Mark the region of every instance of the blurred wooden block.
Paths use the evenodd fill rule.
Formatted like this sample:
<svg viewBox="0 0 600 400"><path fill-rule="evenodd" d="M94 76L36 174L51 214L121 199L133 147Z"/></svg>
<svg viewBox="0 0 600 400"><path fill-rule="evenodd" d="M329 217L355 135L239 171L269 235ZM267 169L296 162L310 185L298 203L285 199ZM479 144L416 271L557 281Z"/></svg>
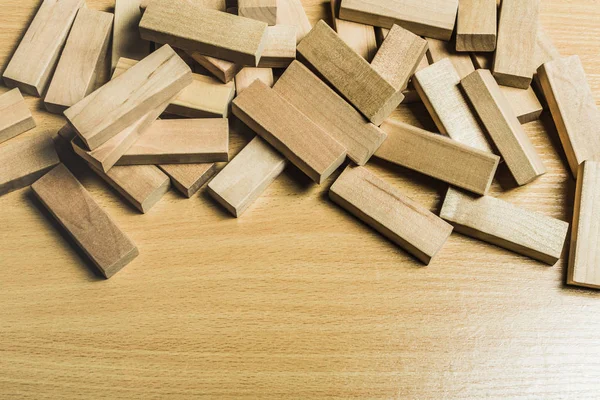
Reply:
<svg viewBox="0 0 600 400"><path fill-rule="evenodd" d="M36 124L29 109L28 108L22 95L18 87L0 95L0 144L22 133L34 128Z"/></svg>
<svg viewBox="0 0 600 400"><path fill-rule="evenodd" d="M277 20L277 0L238 0L238 15L244 17L264 22L271 26L275 25Z"/></svg>
<svg viewBox="0 0 600 400"><path fill-rule="evenodd" d="M243 67L242 65L212 57L205 56L197 52L189 52L188 54L203 67L224 83L229 83Z"/></svg>
<svg viewBox="0 0 600 400"><path fill-rule="evenodd" d="M114 19L114 23L112 41L111 66L112 70L116 67L119 60L122 57L135 60L141 60L149 54L150 50L150 43L142 39L140 35L138 26L142 16L140 0L115 0Z"/></svg>
<svg viewBox="0 0 600 400"><path fill-rule="evenodd" d="M374 27L370 25L366 25L349 21L345 21L338 18L339 14L339 7L342 0L330 0L332 15L333 28L344 42L356 52L368 61L371 62L377 52L378 48Z"/></svg>
<svg viewBox="0 0 600 400"><path fill-rule="evenodd" d="M224 0L192 0L193 3L203 7L215 10L222 11L226 11L227 8L229 8L228 1ZM150 2L154 0L140 0L139 6L141 10L145 10ZM190 1L188 0L174 0L177 1ZM237 7L237 0L235 3L235 7Z"/></svg>
<svg viewBox="0 0 600 400"><path fill-rule="evenodd" d="M296 27L296 42L298 43L312 30L312 26L303 7L301 0L278 0L277 21L277 25L288 25Z"/></svg>
<svg viewBox="0 0 600 400"><path fill-rule="evenodd" d="M473 62L471 59L470 54L457 52L451 45L451 43L434 39L427 38L428 46L427 55L429 63L433 64L445 58L448 58L461 79L473 72L475 69Z"/></svg>
<svg viewBox="0 0 600 400"><path fill-rule="evenodd" d="M329 177L342 163L346 156L346 149L288 102L275 91L257 79L233 101L233 113L244 123L279 151L302 171L319 184Z"/></svg>
<svg viewBox="0 0 600 400"><path fill-rule="evenodd" d="M496 47L497 21L497 6L495 0L459 0L456 28L456 51L490 52L494 51Z"/></svg>
<svg viewBox="0 0 600 400"><path fill-rule="evenodd" d="M521 89L505 86L499 86L501 92L508 101L511 108L517 117L520 123L523 124L539 119L539 118L543 111L543 107L531 86L527 89Z"/></svg>
<svg viewBox="0 0 600 400"><path fill-rule="evenodd" d="M113 15L109 13L83 8L77 14L59 62L44 100L45 109L53 113L61 113L85 97L92 91L98 71L100 70L106 57L113 21Z"/></svg>
<svg viewBox="0 0 600 400"><path fill-rule="evenodd" d="M22 92L38 97L42 96L48 86L53 73L73 22L80 7L85 4L85 0L44 0L4 71L3 78L6 86L10 88L18 87Z"/></svg>
<svg viewBox="0 0 600 400"><path fill-rule="evenodd" d="M336 203L427 265L443 246L453 230L452 226L445 222L413 200L405 196L395 187L382 180L364 167L358 167L348 166L338 179L334 183L329 192L330 198Z"/></svg>
<svg viewBox="0 0 600 400"><path fill-rule="evenodd" d="M186 197L190 198L216 174L217 170L215 163L201 163L199 164L165 164L157 165L163 172L169 176L174 187Z"/></svg>
<svg viewBox="0 0 600 400"><path fill-rule="evenodd" d="M264 68L286 68L296 57L296 28L292 26L281 25L277 26L271 26L267 28L265 35L267 36L266 40L266 44L264 49L258 66Z"/></svg>
<svg viewBox="0 0 600 400"><path fill-rule="evenodd" d="M268 86L272 87L274 83L273 69L269 68L245 67L235 76L235 84L237 96L252 83L258 79L260 80Z"/></svg>

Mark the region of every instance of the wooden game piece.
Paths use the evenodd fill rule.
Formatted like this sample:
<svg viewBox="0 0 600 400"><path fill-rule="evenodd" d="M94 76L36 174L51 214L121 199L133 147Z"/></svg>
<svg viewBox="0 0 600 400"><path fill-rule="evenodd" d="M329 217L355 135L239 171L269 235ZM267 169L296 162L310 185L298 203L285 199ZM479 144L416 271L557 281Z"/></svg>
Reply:
<svg viewBox="0 0 600 400"><path fill-rule="evenodd" d="M278 0L277 21L277 25L288 25L296 27L296 42L298 43L311 31L312 27L301 2L301 0Z"/></svg>
<svg viewBox="0 0 600 400"><path fill-rule="evenodd" d="M340 20L338 17L341 0L330 0L332 15L333 28L344 42L355 51L369 62L371 61L377 52L378 46L375 35L375 30L373 26L361 24L349 21Z"/></svg>
<svg viewBox="0 0 600 400"><path fill-rule="evenodd" d="M235 84L237 96L252 83L257 79L258 79L265 83L267 86L272 87L274 83L273 69L269 68L245 67L235 76Z"/></svg>
<svg viewBox="0 0 600 400"><path fill-rule="evenodd" d="M531 86L527 89L522 89L505 86L499 86L501 92L508 101L511 108L517 117L520 123L524 124L538 119L543 111L543 107Z"/></svg>
<svg viewBox="0 0 600 400"><path fill-rule="evenodd" d="M459 53L453 48L449 42L442 41L437 39L427 38L428 45L427 56L429 63L433 64L445 58L448 58L461 79L473 72L475 69L469 53Z"/></svg>
<svg viewBox="0 0 600 400"><path fill-rule="evenodd" d="M226 11L227 8L237 7L237 1L229 5L229 0L193 0L192 2L197 5L207 8L220 11ZM141 10L145 10L150 2L154 0L140 0L139 6ZM191 1L189 0L174 0L177 1Z"/></svg>
<svg viewBox="0 0 600 400"><path fill-rule="evenodd" d="M269 26L266 31L266 43L260 60L258 66L262 68L286 68L296 57L296 27L284 25Z"/></svg>
<svg viewBox="0 0 600 400"><path fill-rule="evenodd" d="M138 27L142 16L140 0L115 0L114 17L114 23L112 40L111 67L113 71L121 57L136 60L141 60L149 54L150 50L150 44L141 38Z"/></svg>
<svg viewBox="0 0 600 400"><path fill-rule="evenodd" d="M494 51L496 47L497 21L497 6L495 0L460 0L459 3L456 27L456 51L490 52Z"/></svg>
<svg viewBox="0 0 600 400"><path fill-rule="evenodd" d="M229 83L243 67L242 65L216 58L203 55L197 52L189 52L188 54L203 67L224 83Z"/></svg>
<svg viewBox="0 0 600 400"><path fill-rule="evenodd" d="M216 174L217 170L217 165L214 163L202 163L198 164L161 164L156 166L169 176L174 187L186 197L190 198Z"/></svg>
<svg viewBox="0 0 600 400"><path fill-rule="evenodd" d="M22 133L34 128L36 124L28 107L18 88L15 88L0 95L0 144Z"/></svg>
<svg viewBox="0 0 600 400"><path fill-rule="evenodd" d="M249 18L264 22L271 26L276 25L277 15L277 0L238 0L238 14L243 17Z"/></svg>

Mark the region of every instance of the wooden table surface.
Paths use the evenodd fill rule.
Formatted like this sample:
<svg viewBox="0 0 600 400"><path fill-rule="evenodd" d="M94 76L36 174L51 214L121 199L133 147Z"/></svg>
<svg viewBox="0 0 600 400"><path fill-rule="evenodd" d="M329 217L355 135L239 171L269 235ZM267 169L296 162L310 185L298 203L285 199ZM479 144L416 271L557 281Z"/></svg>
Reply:
<svg viewBox="0 0 600 400"><path fill-rule="evenodd" d="M273 399L340 398L375 399L486 399L491 398L596 399L600 397L600 292L565 287L565 262L551 267L454 233L433 264L425 268L404 252L330 202L325 195L333 179L320 187L290 167L240 219L232 218L203 192L188 200L171 190L146 216L138 213L80 163L69 165L88 190L139 246L140 256L110 280L100 279L26 189L0 197L0 399L88 399L250 398ZM506 170L501 170L492 194L544 214L570 221L574 189L551 117L546 112L541 120L525 126L548 169L548 174L526 187L511 190ZM600 0L542 0L542 23L563 55L580 54L596 97L600 101ZM447 185L377 160L368 166L409 195L437 212ZM40 0L2 0L0 19L0 72L3 70L39 4ZM65 120L45 112L39 100L27 97L39 127L25 135L54 134ZM423 105L403 107L395 116L433 130L433 124ZM307 0L304 5L312 21L330 17L327 0ZM252 135L235 126L231 137L234 154ZM87 0L90 8L110 9L112 0Z"/></svg>

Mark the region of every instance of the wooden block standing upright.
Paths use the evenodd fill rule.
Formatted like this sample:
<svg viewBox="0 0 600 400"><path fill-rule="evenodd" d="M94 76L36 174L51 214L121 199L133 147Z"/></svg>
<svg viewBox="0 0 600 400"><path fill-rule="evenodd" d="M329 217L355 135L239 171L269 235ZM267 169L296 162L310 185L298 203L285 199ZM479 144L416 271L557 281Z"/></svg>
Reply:
<svg viewBox="0 0 600 400"><path fill-rule="evenodd" d="M497 8L495 0L460 0L459 3L456 30L456 51L490 52L494 51L496 47L497 21Z"/></svg>
<svg viewBox="0 0 600 400"><path fill-rule="evenodd" d="M258 66L264 68L286 68L296 57L296 27L283 25L273 26L268 27L265 34L266 36L266 43Z"/></svg>
<svg viewBox="0 0 600 400"><path fill-rule="evenodd" d="M296 42L298 43L311 31L312 26L303 7L301 0L278 0L277 21L277 25L288 25L296 27Z"/></svg>
<svg viewBox="0 0 600 400"><path fill-rule="evenodd" d="M338 18L339 14L339 7L342 0L330 0L331 7L333 27L342 40L360 55L368 61L370 62L376 54L378 47L376 39L374 26L366 25L349 21L345 21Z"/></svg>
<svg viewBox="0 0 600 400"><path fill-rule="evenodd" d="M15 88L0 95L0 144L22 133L34 128L36 124L28 107L18 88Z"/></svg>
<svg viewBox="0 0 600 400"><path fill-rule="evenodd" d="M238 12L239 16L253 19L264 22L271 26L275 25L277 20L277 0L238 0Z"/></svg>
<svg viewBox="0 0 600 400"><path fill-rule="evenodd" d="M348 166L342 174L334 183L329 192L330 198L336 203L424 263L428 265L443 246L453 230L452 226L447 223L416 202L402 194L398 189L379 178L364 167L358 167Z"/></svg>
<svg viewBox="0 0 600 400"><path fill-rule="evenodd" d="M460 78L461 79L473 72L475 69L472 59L468 53L458 53L451 45L451 43L435 39L427 38L428 45L427 56L429 63L433 64L445 58L449 59L454 67Z"/></svg>
<svg viewBox="0 0 600 400"><path fill-rule="evenodd" d="M272 87L274 83L273 69L268 68L245 67L235 76L235 82L236 94L238 95L251 84L258 79L260 80L268 86Z"/></svg>
<svg viewBox="0 0 600 400"><path fill-rule="evenodd" d="M96 76L106 56L111 31L113 24L113 14L94 10L86 8L82 8L77 15L44 100L44 105L49 112L58 113L62 112L82 99L92 91Z"/></svg>
<svg viewBox="0 0 600 400"><path fill-rule="evenodd" d="M186 197L190 198L216 174L217 170L217 165L214 163L202 163L198 164L160 164L158 166L163 172L169 176L174 187Z"/></svg>
<svg viewBox="0 0 600 400"><path fill-rule="evenodd" d="M87 191L68 170L62 163L32 185L32 190L38 198L86 254L104 277L109 278L137 257L139 252L135 244L126 236L109 216L93 199Z"/></svg>
<svg viewBox="0 0 600 400"><path fill-rule="evenodd" d="M140 35L138 26L142 16L140 0L115 0L114 19L114 23L112 40L111 67L113 71L121 57L140 61L150 53L150 43L142 39Z"/></svg>
<svg viewBox="0 0 600 400"><path fill-rule="evenodd" d="M216 58L203 55L197 52L189 52L188 54L199 64L224 83L229 83L243 67L242 65Z"/></svg>

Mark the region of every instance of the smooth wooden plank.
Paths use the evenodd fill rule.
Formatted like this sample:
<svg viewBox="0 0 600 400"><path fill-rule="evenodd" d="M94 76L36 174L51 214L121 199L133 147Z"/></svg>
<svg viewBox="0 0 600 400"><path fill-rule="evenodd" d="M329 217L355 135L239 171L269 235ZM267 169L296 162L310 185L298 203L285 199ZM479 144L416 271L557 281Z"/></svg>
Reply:
<svg viewBox="0 0 600 400"><path fill-rule="evenodd" d="M490 52L494 51L496 47L497 21L497 6L495 0L459 0L456 28L456 51Z"/></svg>
<svg viewBox="0 0 600 400"><path fill-rule="evenodd" d="M454 67L460 78L460 80L476 70L468 53L461 53L457 52L450 42L447 42L431 38L427 38L428 45L427 56L429 63L433 64L445 58L449 59Z"/></svg>
<svg viewBox="0 0 600 400"><path fill-rule="evenodd" d="M288 25L296 27L296 42L298 43L312 30L312 25L309 20L302 4L301 0L278 0L277 21L277 25Z"/></svg>
<svg viewBox="0 0 600 400"><path fill-rule="evenodd" d="M238 0L238 15L244 17L253 19L264 22L271 26L275 25L277 21L277 0Z"/></svg>
<svg viewBox="0 0 600 400"><path fill-rule="evenodd" d="M118 62L121 57L140 61L150 53L150 43L141 38L138 26L142 16L141 9L141 0L115 0L114 17L114 22L112 38L111 67L112 69L116 68Z"/></svg>
<svg viewBox="0 0 600 400"><path fill-rule="evenodd" d="M296 27L285 25L279 25L277 26L269 26L266 31L266 44L257 67L268 68L286 68L296 57Z"/></svg>
<svg viewBox="0 0 600 400"><path fill-rule="evenodd" d="M270 87L272 87L274 83L273 68L244 67L235 77L235 81L236 93L238 95L252 83L257 79L261 80L265 84Z"/></svg>
<svg viewBox="0 0 600 400"><path fill-rule="evenodd" d="M332 16L333 28L337 33L341 39L360 55L368 61L371 62L378 49L375 33L375 28L372 26L349 21L345 21L338 18L341 0L330 0Z"/></svg>
<svg viewBox="0 0 600 400"><path fill-rule="evenodd" d="M189 199L217 173L217 165L214 163L200 163L198 164L161 164L156 166L168 175L174 187L181 193Z"/></svg>
<svg viewBox="0 0 600 400"><path fill-rule="evenodd" d="M216 58L203 55L197 52L189 52L188 54L203 67L224 83L229 83L243 67L241 64L237 64L232 62Z"/></svg>
<svg viewBox="0 0 600 400"><path fill-rule="evenodd" d="M0 144L35 127L36 123L19 89L15 88L0 95Z"/></svg>

